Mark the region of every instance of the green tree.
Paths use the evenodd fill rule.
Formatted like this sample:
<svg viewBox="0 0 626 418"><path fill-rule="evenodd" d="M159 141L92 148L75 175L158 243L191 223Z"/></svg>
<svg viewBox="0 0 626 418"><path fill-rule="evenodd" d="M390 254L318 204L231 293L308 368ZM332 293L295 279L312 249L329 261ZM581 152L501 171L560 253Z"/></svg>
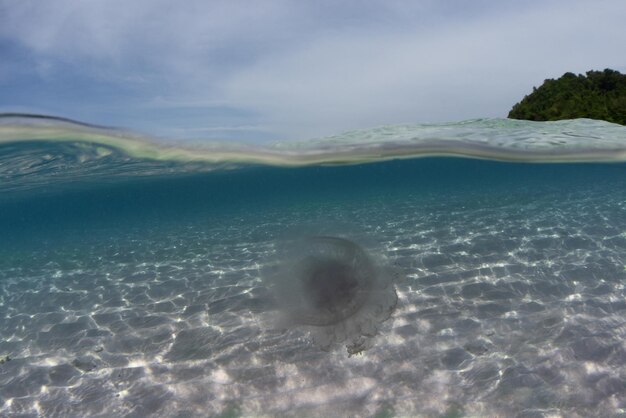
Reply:
<svg viewBox="0 0 626 418"><path fill-rule="evenodd" d="M584 75L578 75L568 72L557 79L546 79L539 88L533 88L533 92L514 105L508 115L509 118L517 119L541 121L582 118L599 119L626 125L626 75L612 69L606 69L602 71L589 71Z"/></svg>

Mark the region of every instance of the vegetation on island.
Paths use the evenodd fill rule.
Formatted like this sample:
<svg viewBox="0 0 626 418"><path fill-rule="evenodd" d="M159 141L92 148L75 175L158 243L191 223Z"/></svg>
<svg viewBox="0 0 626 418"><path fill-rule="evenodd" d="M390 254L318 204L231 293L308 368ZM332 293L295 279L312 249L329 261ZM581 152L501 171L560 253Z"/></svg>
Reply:
<svg viewBox="0 0 626 418"><path fill-rule="evenodd" d="M588 71L585 75L568 72L557 79L546 79L539 88L533 88L533 92L518 103L514 105L508 116L508 118L539 121L549 121L567 119L583 118L598 119L620 124L626 125L626 75L610 69L602 71Z"/></svg>

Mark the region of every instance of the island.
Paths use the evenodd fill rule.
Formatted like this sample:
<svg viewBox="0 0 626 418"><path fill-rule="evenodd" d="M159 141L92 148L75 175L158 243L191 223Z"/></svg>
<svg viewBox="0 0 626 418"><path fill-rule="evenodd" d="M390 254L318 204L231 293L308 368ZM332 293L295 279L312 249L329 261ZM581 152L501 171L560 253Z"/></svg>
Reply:
<svg viewBox="0 0 626 418"><path fill-rule="evenodd" d="M585 118L604 120L610 122L626 125L626 75L612 69L606 69L602 71L588 71L585 75L568 72L557 79L546 79L539 88L534 87L532 93L524 97L519 103L515 104L509 113L507 118L540 121L550 121L566 119Z"/></svg>

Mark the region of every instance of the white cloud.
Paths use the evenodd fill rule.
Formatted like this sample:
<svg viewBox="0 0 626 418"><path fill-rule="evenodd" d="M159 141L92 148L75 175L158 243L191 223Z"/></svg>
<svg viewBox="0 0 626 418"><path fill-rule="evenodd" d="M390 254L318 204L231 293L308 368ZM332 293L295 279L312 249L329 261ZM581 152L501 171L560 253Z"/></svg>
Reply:
<svg viewBox="0 0 626 418"><path fill-rule="evenodd" d="M226 107L255 115L254 120L215 121L216 129L229 130L252 123L279 136L300 138L335 133L342 130L391 123L451 120L485 116L505 116L511 105L545 78L559 76L566 71L580 72L607 67L624 68L623 55L619 53L626 41L626 32L622 28L626 13L621 0L519 2L474 2L400 1L379 2L215 1L87 1L59 0L52 2L27 1L0 2L0 38L13 40L33 56L36 77L44 78L71 67L86 74L96 82L128 86L133 95L113 98L115 109L127 115L140 108L145 118L147 108L169 109ZM212 131L200 114L189 132ZM167 132L167 117L152 122ZM17 71L14 66L4 66L2 73ZM109 107L107 113L116 125L114 113ZM68 112L77 103L65 103ZM98 103L98 97L84 98Z"/></svg>
<svg viewBox="0 0 626 418"><path fill-rule="evenodd" d="M225 94L236 103L264 110L271 126L289 136L325 135L341 130L388 123L461 119L485 116L505 116L511 106L545 78L558 76L567 71L583 72L592 68L601 69L607 66L615 66L620 46L626 44L626 32L619 29L625 13L616 13L616 3L605 2L593 5L564 3L540 10L514 11L507 15L492 15L484 19L434 28L368 34L367 29L320 38L306 48L291 50L264 60L234 75L227 84Z"/></svg>

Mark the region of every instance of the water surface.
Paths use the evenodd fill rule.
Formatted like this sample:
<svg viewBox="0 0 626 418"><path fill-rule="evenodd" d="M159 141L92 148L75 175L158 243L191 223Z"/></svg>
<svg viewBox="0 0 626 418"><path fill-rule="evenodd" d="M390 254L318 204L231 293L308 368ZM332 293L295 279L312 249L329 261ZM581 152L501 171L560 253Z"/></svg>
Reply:
<svg viewBox="0 0 626 418"><path fill-rule="evenodd" d="M626 134L621 126L587 120L542 123L488 120L452 124L387 127L298 144L252 145L216 144L191 149L111 130L53 120L11 117L0 124L0 309L0 413L13 416L217 416L221 414L301 416L621 416L626 410L626 164ZM396 271L398 303L390 318L381 324L372 346L353 356L341 345L324 352L312 339L307 327L276 328L270 319L278 306L261 274L289 233L314 230L349 238Z"/></svg>

